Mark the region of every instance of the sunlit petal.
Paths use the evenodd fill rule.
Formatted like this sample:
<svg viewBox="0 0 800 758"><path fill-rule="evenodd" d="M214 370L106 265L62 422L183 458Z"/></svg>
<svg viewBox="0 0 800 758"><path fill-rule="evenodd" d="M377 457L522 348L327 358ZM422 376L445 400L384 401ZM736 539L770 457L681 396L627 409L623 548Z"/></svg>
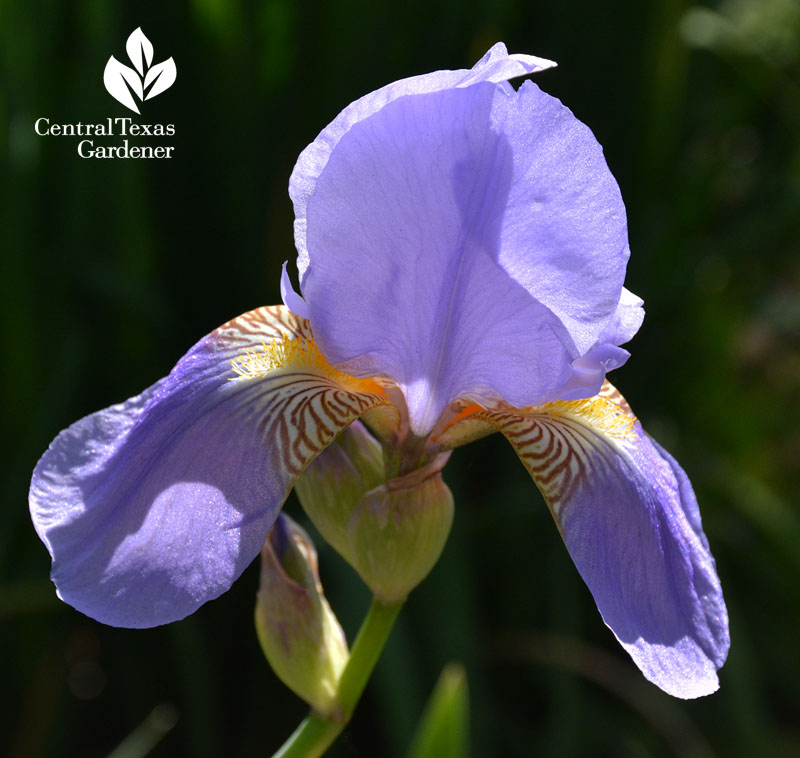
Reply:
<svg viewBox="0 0 800 758"><path fill-rule="evenodd" d="M604 620L649 680L673 696L691 698L711 693L718 688L717 670L726 659L729 643L727 615L713 558L701 526L697 506L689 480L675 462L650 440L617 392L606 383L602 396L582 401L552 403L542 408L486 412L483 417L507 436L546 499L573 560L594 597Z"/></svg>
<svg viewBox="0 0 800 758"><path fill-rule="evenodd" d="M517 92L486 73L495 66L510 75L517 65L500 59L478 65L466 84L403 89L404 96L384 99L377 92L347 109L300 158L293 180L302 291L317 341L328 360L353 375L391 377L404 392L413 433L426 436L452 402L473 392L501 398L518 408L555 399L573 374L573 362L593 349L617 311L628 253L625 211L618 189L594 137L562 104L527 81ZM582 391L596 391L614 360L589 356L600 378ZM315 163L308 155L325 156Z"/></svg>
<svg viewBox="0 0 800 758"><path fill-rule="evenodd" d="M436 71L432 73L402 79L366 95L353 102L336 117L300 155L291 176L289 190L295 209L295 241L299 255L298 266L302 281L308 262L308 250L306 240L306 207L309 196L314 192L317 180L340 139L356 124L380 110L389 103L403 97L439 91L455 87L465 87L482 81L498 83L517 77L538 72L555 66L555 62L533 56L521 54L509 55L503 42L498 42L470 69Z"/></svg>
<svg viewBox="0 0 800 758"><path fill-rule="evenodd" d="M387 402L381 388L368 380L355 380L332 369L317 351L306 323L282 307L256 309L227 323L195 345L167 377L135 398L84 418L59 435L36 466L29 498L34 524L53 557L53 579L62 598L86 614L114 626L147 627L178 620L227 589L260 550L281 505L299 473L345 426L368 410Z"/></svg>

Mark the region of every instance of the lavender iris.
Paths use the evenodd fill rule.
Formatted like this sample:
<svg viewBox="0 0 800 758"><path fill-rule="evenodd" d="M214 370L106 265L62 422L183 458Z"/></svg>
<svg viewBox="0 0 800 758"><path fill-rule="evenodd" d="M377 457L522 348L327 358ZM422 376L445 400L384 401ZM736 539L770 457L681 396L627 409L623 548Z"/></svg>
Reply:
<svg viewBox="0 0 800 758"><path fill-rule="evenodd" d="M511 55L498 43L471 70L443 71L395 82L349 105L301 155L290 180L301 291L295 293L284 268L281 288L286 305L262 308L233 319L197 343L166 377L141 395L82 419L59 435L36 466L29 496L34 525L53 557L53 578L61 598L89 616L114 626L147 627L181 619L226 590L261 549L285 499L306 466L348 425L362 418L392 455L399 476L423 467L451 448L497 430L507 437L544 495L568 549L605 621L648 679L678 698L714 692L728 648L727 612L691 486L678 464L644 433L629 406L604 377L630 356L622 347L642 323L641 300L623 288L628 249L625 208L615 181L590 130L557 100L527 81L516 91L507 80L555 65L531 56Z"/></svg>

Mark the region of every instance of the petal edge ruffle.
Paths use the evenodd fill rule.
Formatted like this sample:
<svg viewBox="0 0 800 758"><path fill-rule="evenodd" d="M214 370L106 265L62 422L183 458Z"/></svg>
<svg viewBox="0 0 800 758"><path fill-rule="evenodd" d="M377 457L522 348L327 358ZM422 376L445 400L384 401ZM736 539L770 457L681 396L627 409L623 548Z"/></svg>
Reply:
<svg viewBox="0 0 800 758"><path fill-rule="evenodd" d="M553 61L528 55L518 54L509 55L505 45L499 41L470 69L444 70L406 78L389 84L354 101L335 118L300 155L290 178L289 193L295 208L295 241L299 255L298 267L302 283L308 263L308 254L306 242L306 208L308 197L313 193L317 180L338 142L354 125L375 113L388 104L401 97L428 93L455 87L463 87L484 81L499 83L517 77L535 73L556 66Z"/></svg>

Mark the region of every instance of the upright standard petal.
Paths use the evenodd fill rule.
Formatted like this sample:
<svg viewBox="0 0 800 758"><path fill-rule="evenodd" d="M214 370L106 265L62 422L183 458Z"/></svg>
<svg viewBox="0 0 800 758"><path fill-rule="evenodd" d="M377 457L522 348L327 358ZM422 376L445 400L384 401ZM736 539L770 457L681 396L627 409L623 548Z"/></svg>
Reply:
<svg viewBox="0 0 800 758"><path fill-rule="evenodd" d="M555 62L533 56L519 54L509 55L504 44L499 41L471 69L445 70L407 78L397 81L366 95L352 103L337 116L300 155L290 178L289 192L295 208L295 241L299 255L298 266L302 280L308 263L308 254L306 242L306 206L308 198L314 192L317 180L340 139L356 124L372 115L394 100L411 95L417 95L484 82L505 82L509 79L535 73L555 66Z"/></svg>
<svg viewBox="0 0 800 758"><path fill-rule="evenodd" d="M612 317L618 304L628 253L624 207L616 184L590 131L556 100L527 82L519 91L486 82L398 98L354 124L338 140L303 204L305 230L298 245L308 257L300 285L309 307L309 317L324 355L351 374L390 376L406 394L413 432L424 435L454 398L475 392L500 398L519 408L552 400L572 373L572 362L590 349Z"/></svg>
<svg viewBox="0 0 800 758"><path fill-rule="evenodd" d="M644 319L643 300L639 297L623 287L620 296L619 301L612 317L603 330L598 338L597 345L607 344L619 346L628 342L638 331Z"/></svg>
<svg viewBox="0 0 800 758"><path fill-rule="evenodd" d="M387 402L380 387L369 380L356 380L332 369L317 351L305 320L295 317L284 306L254 310L225 324L195 345L167 377L136 398L86 417L58 435L38 464L31 483L30 506L35 528L53 556L53 578L61 598L96 620L118 626L149 627L180 619L227 589L261 549L269 530L296 477L341 429L368 410Z"/></svg>
<svg viewBox="0 0 800 758"><path fill-rule="evenodd" d="M600 392L608 372L622 366L631 355L620 347L634 336L640 327L644 317L643 300L623 287L616 310L591 349L572 363L572 375L558 393L556 399L561 400L573 400L590 398Z"/></svg>
<svg viewBox="0 0 800 758"><path fill-rule="evenodd" d="M604 620L648 679L673 696L689 699L709 694L718 688L717 670L725 661L729 647L728 618L714 562L700 523L699 512L689 481L676 462L649 439L618 392L606 382L602 395L589 400L552 403L539 409L478 412L477 416L494 425L509 439L547 501L567 547Z"/></svg>

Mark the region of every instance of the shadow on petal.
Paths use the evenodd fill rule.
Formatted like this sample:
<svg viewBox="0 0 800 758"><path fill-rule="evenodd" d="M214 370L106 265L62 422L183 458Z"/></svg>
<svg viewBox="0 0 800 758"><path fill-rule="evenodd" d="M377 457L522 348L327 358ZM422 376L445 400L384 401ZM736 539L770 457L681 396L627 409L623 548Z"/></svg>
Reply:
<svg viewBox="0 0 800 758"><path fill-rule="evenodd" d="M250 347L292 335L302 338L302 323L282 307L253 311L224 325L194 346L167 377L134 399L84 418L59 435L37 465L31 485L30 510L38 532L53 556L53 577L62 599L96 619L116 626L147 627L181 619L228 588L260 550L281 505L304 466L356 417L386 400L381 395L352 391L311 366L289 365L273 369L257 379L237 378L230 362Z"/></svg>

